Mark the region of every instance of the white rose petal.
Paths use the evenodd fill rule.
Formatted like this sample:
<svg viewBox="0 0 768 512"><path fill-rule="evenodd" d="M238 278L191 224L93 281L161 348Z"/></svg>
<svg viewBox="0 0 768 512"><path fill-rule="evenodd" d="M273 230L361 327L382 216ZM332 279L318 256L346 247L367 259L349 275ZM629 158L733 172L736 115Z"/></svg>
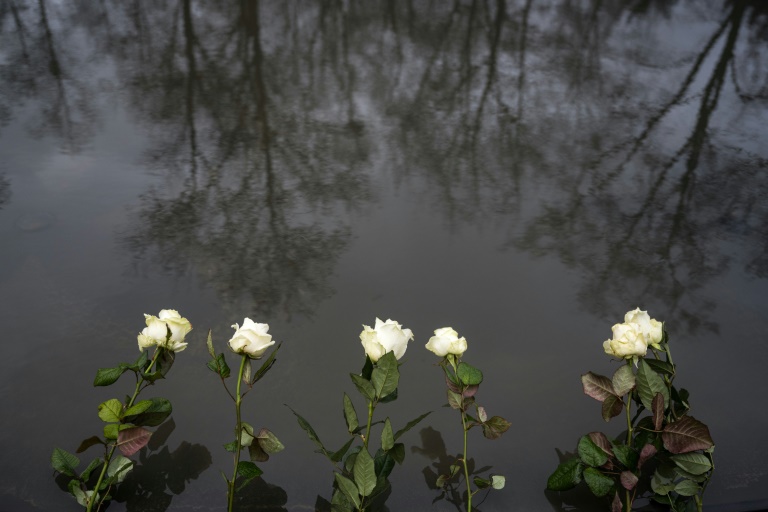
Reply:
<svg viewBox="0 0 768 512"><path fill-rule="evenodd" d="M191 331L192 327L189 321L181 316L176 310L161 310L158 316L144 314L147 327L143 329L137 338L140 350L154 346L162 347L174 352L179 352L185 349L188 345L184 340L186 335ZM172 336L168 339L168 332L169 328Z"/></svg>
<svg viewBox="0 0 768 512"><path fill-rule="evenodd" d="M646 338L635 323L623 323L621 324L615 324L612 328L613 334L613 338L604 342L603 345L604 350L607 354L622 358L631 358L641 356L645 356L647 352L647 347Z"/></svg>
<svg viewBox="0 0 768 512"><path fill-rule="evenodd" d="M464 337L459 338L457 333L452 327L446 327L435 330L435 336L431 337L425 347L440 357L444 357L449 354L453 354L460 357L467 349L467 343Z"/></svg>
<svg viewBox="0 0 768 512"><path fill-rule="evenodd" d="M257 359L263 356L267 349L276 343L268 333L269 325L257 323L246 317L243 321L243 325L233 324L232 326L236 331L233 336L229 341L230 348L236 353L248 355L250 358Z"/></svg>
<svg viewBox="0 0 768 512"><path fill-rule="evenodd" d="M400 359L404 354L407 348L407 343L415 337L410 329L402 329L401 324L390 319L384 322L377 318L373 329L369 326L363 325L364 329L360 335L360 339L366 353L372 362L376 362L384 355L390 351L394 353L396 359Z"/></svg>

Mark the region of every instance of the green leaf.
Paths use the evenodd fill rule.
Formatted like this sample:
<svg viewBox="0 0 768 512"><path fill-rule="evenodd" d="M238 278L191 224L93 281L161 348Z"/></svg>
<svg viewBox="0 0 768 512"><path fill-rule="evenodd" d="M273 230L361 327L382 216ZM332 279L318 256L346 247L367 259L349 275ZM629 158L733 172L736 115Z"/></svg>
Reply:
<svg viewBox="0 0 768 512"><path fill-rule="evenodd" d="M394 437L391 424L388 416L385 421L384 427L381 434L381 449L385 451L389 451L394 445Z"/></svg>
<svg viewBox="0 0 768 512"><path fill-rule="evenodd" d="M353 472L354 480L360 495L364 497L370 495L376 485L376 478L374 460L364 447L357 455L353 468ZM376 369L373 370L375 374Z"/></svg>
<svg viewBox="0 0 768 512"><path fill-rule="evenodd" d="M697 494L701 489L699 485L696 482L686 479L675 484L674 491L683 496L692 496Z"/></svg>
<svg viewBox="0 0 768 512"><path fill-rule="evenodd" d="M651 487L654 493L663 496L674 490L675 485L672 480L674 474L669 475L669 468L662 465L657 468L651 480Z"/></svg>
<svg viewBox="0 0 768 512"><path fill-rule="evenodd" d="M172 412L172 406L170 401L164 398L158 397L154 397L140 402L136 405L142 404L142 412L134 414L127 414L127 410L123 420L126 423L132 423L138 426L157 426L164 422Z"/></svg>
<svg viewBox="0 0 768 512"><path fill-rule="evenodd" d="M289 407L289 408L297 418L299 424L302 429L307 433L309 438L319 447L321 453L325 455L330 458L331 455L326 449L320 440L315 431L306 419L305 419L295 411Z"/></svg>
<svg viewBox="0 0 768 512"><path fill-rule="evenodd" d="M100 419L105 422L120 422L122 415L122 403L116 399L110 399L98 406L98 415Z"/></svg>
<svg viewBox="0 0 768 512"><path fill-rule="evenodd" d="M256 437L257 442L266 453L271 455L279 452L283 450L284 446L274 434L269 430L263 427L258 433Z"/></svg>
<svg viewBox="0 0 768 512"><path fill-rule="evenodd" d="M127 474L133 468L133 462L129 459L121 455L117 455L112 458L107 469L107 475L111 484L122 482Z"/></svg>
<svg viewBox="0 0 768 512"><path fill-rule="evenodd" d="M481 384L483 380L483 375L480 370L464 362L460 362L457 368L457 375L458 377L464 385L468 386Z"/></svg>
<svg viewBox="0 0 768 512"><path fill-rule="evenodd" d="M371 382L375 391L375 395L377 399L384 397L395 391L398 385L400 375L399 373L397 360L393 352L389 352L380 358L372 372Z"/></svg>
<svg viewBox="0 0 768 512"><path fill-rule="evenodd" d="M612 385L616 395L620 397L626 394L634 388L636 381L630 365L623 365L615 372L612 378Z"/></svg>
<svg viewBox="0 0 768 512"><path fill-rule="evenodd" d="M351 400L348 395L344 392L343 399L343 410L346 424L350 433L352 433L359 427L359 423L355 408Z"/></svg>
<svg viewBox="0 0 768 512"><path fill-rule="evenodd" d="M209 328L206 343L209 355L210 354L211 358L216 359L216 356L214 348L212 342L212 332Z"/></svg>
<svg viewBox="0 0 768 512"><path fill-rule="evenodd" d="M580 438L578 445L578 453L581 460L588 466L597 467L601 466L607 462L608 456L603 448L594 443L589 436L585 435Z"/></svg>
<svg viewBox="0 0 768 512"><path fill-rule="evenodd" d="M87 482L89 478L92 471L103 464L103 460L98 457L96 459L92 460L90 464L86 468L80 475L80 481Z"/></svg>
<svg viewBox="0 0 768 512"><path fill-rule="evenodd" d="M213 372L218 374L222 378L226 379L231 375L231 371L226 361L224 354L220 353L215 359L213 359L207 363L207 367Z"/></svg>
<svg viewBox="0 0 768 512"><path fill-rule="evenodd" d="M624 402L618 397L614 395L608 395L602 403L602 409L601 413L604 420L607 422L614 417L619 415L624 408Z"/></svg>
<svg viewBox="0 0 768 512"><path fill-rule="evenodd" d="M354 482L338 473L334 473L335 480L339 488L344 494L348 498L352 501L357 509L359 509L361 504L360 497L358 493L358 489Z"/></svg>
<svg viewBox="0 0 768 512"><path fill-rule="evenodd" d="M395 443L389 453L391 454L393 459L399 464L402 465L404 461L405 453L405 447L403 443Z"/></svg>
<svg viewBox="0 0 768 512"><path fill-rule="evenodd" d="M139 372L144 370L148 362L148 350L142 350L142 351L134 364L128 368L133 371Z"/></svg>
<svg viewBox="0 0 768 512"><path fill-rule="evenodd" d="M259 476L264 473L257 465L251 462L247 461L239 461L237 468L237 475L249 479L254 478Z"/></svg>
<svg viewBox="0 0 768 512"><path fill-rule="evenodd" d="M670 376L675 376L675 371L673 365L667 362L655 359L648 358L644 361L657 373L662 374L666 374Z"/></svg>
<svg viewBox="0 0 768 512"><path fill-rule="evenodd" d="M98 369L93 384L95 386L107 386L112 384L117 381L122 374L130 369L129 365L125 363L121 363L115 368L106 368Z"/></svg>
<svg viewBox="0 0 768 512"><path fill-rule="evenodd" d="M637 389L642 403L647 410L652 410L653 399L657 393L661 393L664 398L664 408L669 404L669 392L663 380L648 364L643 358L640 357L637 375Z"/></svg>
<svg viewBox="0 0 768 512"><path fill-rule="evenodd" d="M678 454L690 452L698 450L705 450L711 448L714 444L707 426L701 422L690 416L685 416L674 422L668 424L663 428L662 436L664 447L673 454Z"/></svg>
<svg viewBox="0 0 768 512"><path fill-rule="evenodd" d="M627 468L632 469L636 468L638 458L638 454L631 448L623 444L613 444L613 451L616 458Z"/></svg>
<svg viewBox="0 0 768 512"><path fill-rule="evenodd" d="M496 490L500 490L504 488L505 484L505 477L502 475L492 475L491 478L491 484L492 488Z"/></svg>
<svg viewBox="0 0 768 512"><path fill-rule="evenodd" d="M483 435L488 439L495 440L502 436L502 434L508 430L511 424L506 420L499 416L494 416L482 423Z"/></svg>
<svg viewBox="0 0 768 512"><path fill-rule="evenodd" d="M59 448L54 448L51 458L51 464L54 470L71 477L77 477L76 469L80 462L79 458Z"/></svg>
<svg viewBox="0 0 768 512"><path fill-rule="evenodd" d="M238 450L238 445L237 441L234 441L224 444L224 448L227 452L234 453Z"/></svg>
<svg viewBox="0 0 768 512"><path fill-rule="evenodd" d="M255 438L254 428L249 424L245 422L241 422L241 431L239 435L240 442L239 443L241 447L247 447L251 446Z"/></svg>
<svg viewBox="0 0 768 512"><path fill-rule="evenodd" d="M390 474L395 465L395 461L392 455L388 452L378 449L374 459L374 472L377 477L377 485L379 478L387 478Z"/></svg>
<svg viewBox="0 0 768 512"><path fill-rule="evenodd" d="M610 396L615 396L616 394L611 380L604 376L589 372L581 376L584 393L597 400L602 402Z"/></svg>
<svg viewBox="0 0 768 512"><path fill-rule="evenodd" d="M248 461L239 461L237 467L237 476L239 476L243 479L236 491L241 490L255 478L264 473L255 463Z"/></svg>
<svg viewBox="0 0 768 512"><path fill-rule="evenodd" d="M491 486L491 481L486 479L484 479L478 476L474 476L473 481L475 485L478 489L482 489L487 488Z"/></svg>
<svg viewBox="0 0 768 512"><path fill-rule="evenodd" d="M584 467L579 458L574 457L565 461L560 464L548 479L547 484L547 489L554 491L566 491L576 486L582 479L582 474Z"/></svg>
<svg viewBox="0 0 768 512"><path fill-rule="evenodd" d="M330 455L330 460L335 463L340 461L345 455L356 438L357 437L351 437L340 449Z"/></svg>
<svg viewBox="0 0 768 512"><path fill-rule="evenodd" d="M394 391L384 396L379 399L379 403L388 403L394 401L398 398L398 390L397 387Z"/></svg>
<svg viewBox="0 0 768 512"><path fill-rule="evenodd" d="M276 361L276 356L283 342L280 342L274 349L256 372L252 381L251 384L254 384L260 380L269 371Z"/></svg>
<svg viewBox="0 0 768 512"><path fill-rule="evenodd" d="M103 430L105 438L109 440L116 440L118 436L118 430L119 424L115 423L110 423L112 424L105 425Z"/></svg>
<svg viewBox="0 0 768 512"><path fill-rule="evenodd" d="M406 424L406 426L399 430L394 434L394 440L396 441L405 433L411 429L429 415L432 411L423 414L412 420Z"/></svg>
<svg viewBox="0 0 768 512"><path fill-rule="evenodd" d="M584 470L583 475L585 481L594 495L599 497L606 496L610 491L613 486L613 479L605 475L595 468L589 467Z"/></svg>
<svg viewBox="0 0 768 512"><path fill-rule="evenodd" d="M670 458L679 468L693 475L701 475L713 468L709 460L705 455L698 453L683 453L685 454L672 455Z"/></svg>
<svg viewBox="0 0 768 512"><path fill-rule="evenodd" d="M350 373L350 377L358 390L362 395L370 401L374 401L376 397L376 392L371 382L356 374Z"/></svg>

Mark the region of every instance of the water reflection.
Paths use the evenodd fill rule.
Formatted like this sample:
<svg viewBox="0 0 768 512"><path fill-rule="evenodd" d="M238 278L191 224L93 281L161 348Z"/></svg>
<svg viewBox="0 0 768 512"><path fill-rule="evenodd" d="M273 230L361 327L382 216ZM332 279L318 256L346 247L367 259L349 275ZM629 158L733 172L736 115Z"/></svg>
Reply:
<svg viewBox="0 0 768 512"><path fill-rule="evenodd" d="M237 4L199 3L193 11L188 0L167 11L169 6L142 5L133 20L122 28L129 43L121 50L126 56L121 69L135 108L154 131L162 132L147 154L147 164L168 172L168 186L150 191L143 198L141 211L125 243L140 260L148 260L179 276L192 271L217 291L226 304L247 300L247 309L271 316L276 312L310 315L319 301L332 293L325 280L349 240L349 227L338 221L338 211L353 209L368 195L367 179L359 169L367 158L366 132L351 114L342 121L321 119L330 98L308 95L302 82L315 80L311 68L292 70L282 56L266 57L262 48L260 3L244 1ZM137 18L154 28L146 32L138 31ZM177 23L183 30L170 30Z"/></svg>
<svg viewBox="0 0 768 512"><path fill-rule="evenodd" d="M10 183L3 174L0 174L0 209L2 209L4 205L10 201L11 194L11 190Z"/></svg>
<svg viewBox="0 0 768 512"><path fill-rule="evenodd" d="M93 84L85 81L80 74L81 56L76 48L69 44L71 36L67 33L66 18L69 14L64 6L40 0L36 2L18 2L14 0L4 0L0 7L0 26L7 30L0 31L0 39L3 49L3 65L0 74L0 128L14 118L14 111L27 103L32 106L32 111L25 116L26 126L33 137L51 136L59 140L63 151L73 153L79 152L93 135L98 118L97 107L93 101Z"/></svg>

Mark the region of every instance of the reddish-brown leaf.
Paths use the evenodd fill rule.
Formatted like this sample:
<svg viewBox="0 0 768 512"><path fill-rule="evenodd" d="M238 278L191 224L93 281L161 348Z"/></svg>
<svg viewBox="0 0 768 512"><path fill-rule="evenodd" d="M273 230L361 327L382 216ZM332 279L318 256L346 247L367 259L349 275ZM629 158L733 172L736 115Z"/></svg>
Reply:
<svg viewBox="0 0 768 512"><path fill-rule="evenodd" d="M701 422L690 416L685 416L674 422L668 424L663 428L662 436L664 447L670 452L674 454L688 453L688 452L707 449L714 445L707 426Z"/></svg>
<svg viewBox="0 0 768 512"><path fill-rule="evenodd" d="M612 457L614 456L610 442L606 435L601 432L592 432L588 434L588 435L595 445L601 448L608 456Z"/></svg>
<svg viewBox="0 0 768 512"><path fill-rule="evenodd" d="M638 477L633 473L629 471L623 471L620 476L621 483L624 488L628 490L632 490L636 485L638 481Z"/></svg>
<svg viewBox="0 0 768 512"><path fill-rule="evenodd" d="M148 443L153 432L147 430L142 427L134 427L123 430L118 433L118 446L121 452L124 456L128 457L136 453Z"/></svg>
<svg viewBox="0 0 768 512"><path fill-rule="evenodd" d="M611 512L621 512L623 511L623 507L621 499L618 492L616 492L611 506Z"/></svg>
<svg viewBox="0 0 768 512"><path fill-rule="evenodd" d="M584 393L597 400L602 402L610 396L616 396L611 380L607 377L589 372L581 376Z"/></svg>
<svg viewBox="0 0 768 512"><path fill-rule="evenodd" d="M645 444L641 450L638 461L638 469L648 460L654 456L657 452L657 449L651 444Z"/></svg>

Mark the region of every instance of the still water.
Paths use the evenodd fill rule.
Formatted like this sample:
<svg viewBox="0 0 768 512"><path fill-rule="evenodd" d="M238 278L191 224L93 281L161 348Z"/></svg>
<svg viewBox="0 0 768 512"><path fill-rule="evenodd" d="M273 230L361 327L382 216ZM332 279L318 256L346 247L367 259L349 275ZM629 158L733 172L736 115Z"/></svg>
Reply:
<svg viewBox="0 0 768 512"><path fill-rule="evenodd" d="M48 462L53 446L75 451L81 440L101 431L96 404L133 389L129 377L109 389L90 386L96 369L135 359L144 314L174 307L193 323L189 349L179 354L171 377L150 390L173 401L174 413L164 441L145 449L127 491L108 510L223 510L226 491L218 470L231 471L231 457L223 450L234 424L233 407L206 365L205 333L210 329L220 350L245 316L267 323L282 347L277 365L243 404L246 421L275 431L287 448L262 466L265 472L243 510L313 510L317 495L330 498L333 467L317 454L285 403L302 413L331 447L344 444L341 392L355 393L347 373L359 371L364 355L357 335L377 317L397 319L416 334L404 358L399 400L377 410L399 425L429 409L435 412L406 436L406 463L393 471L390 511L458 510L434 489L432 473L461 451L460 423L455 411L443 408L444 384L434 356L423 348L434 329L451 324L470 342L465 358L487 375L478 397L489 411L513 422L505 437L490 442L471 430L470 454L508 479L506 489L488 496L480 510L594 510L592 503L544 492L547 477L583 433L600 429L614 436L623 430L620 418L605 425L597 403L582 394L579 376L589 370L607 375L617 366L601 350L611 326L637 305L668 324L681 386L691 390L692 414L708 424L717 445L715 474L704 500L712 509L753 510L768 499L768 456L765 363L768 358L768 7L762 1L592 1L550 0L337 2L1 0L0 19L0 317L5 348L0 383L0 511L79 511L75 501L58 488Z"/></svg>

